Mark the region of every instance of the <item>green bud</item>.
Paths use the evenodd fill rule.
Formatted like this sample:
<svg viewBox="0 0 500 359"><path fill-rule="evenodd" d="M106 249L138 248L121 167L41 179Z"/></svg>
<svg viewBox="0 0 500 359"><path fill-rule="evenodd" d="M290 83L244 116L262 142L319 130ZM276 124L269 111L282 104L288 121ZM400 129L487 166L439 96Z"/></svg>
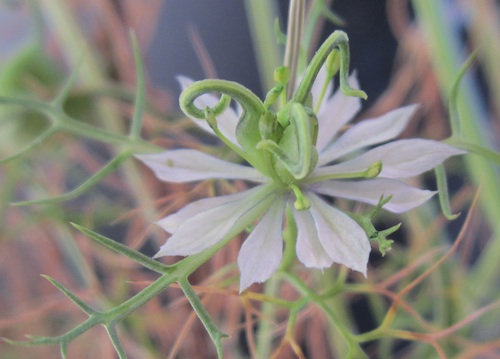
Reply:
<svg viewBox="0 0 500 359"><path fill-rule="evenodd" d="M286 66L280 66L274 70L274 80L279 84L284 86L287 85L287 84L290 79L291 74L290 69Z"/></svg>

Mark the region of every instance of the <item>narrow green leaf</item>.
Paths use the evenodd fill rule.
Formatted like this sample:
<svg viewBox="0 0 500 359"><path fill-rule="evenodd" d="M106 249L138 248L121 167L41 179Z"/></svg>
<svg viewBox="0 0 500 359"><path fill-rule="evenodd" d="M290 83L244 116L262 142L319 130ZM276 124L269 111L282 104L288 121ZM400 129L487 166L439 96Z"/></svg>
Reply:
<svg viewBox="0 0 500 359"><path fill-rule="evenodd" d="M332 11L325 5L323 8L322 15L330 22L334 25L341 26L345 26L346 24L345 20L340 16Z"/></svg>
<svg viewBox="0 0 500 359"><path fill-rule="evenodd" d="M145 102L145 90L144 71L142 59L137 39L134 32L130 30L130 35L134 57L136 65L137 85L136 93L135 106L134 113L131 125L130 136L133 138L140 138L140 133L142 126L144 104Z"/></svg>
<svg viewBox="0 0 500 359"><path fill-rule="evenodd" d="M42 277L46 279L64 294L83 311L91 316L97 312L94 310L69 290L66 288L60 283L54 279L47 275L41 275Z"/></svg>
<svg viewBox="0 0 500 359"><path fill-rule="evenodd" d="M66 342L62 342L60 346L61 357L64 359L68 358L67 357L67 350L68 346Z"/></svg>
<svg viewBox="0 0 500 359"><path fill-rule="evenodd" d="M449 144L453 146L481 156L486 159L497 164L500 164L500 153L492 150L483 146L475 144L461 138L455 137L451 137L442 142Z"/></svg>
<svg viewBox="0 0 500 359"><path fill-rule="evenodd" d="M450 91L449 102L448 106L450 115L450 123L452 132L452 136L456 136L461 137L461 132L460 115L459 117L457 102L458 104L458 95L461 81L468 70L477 56L479 52L477 48L467 59L460 69L458 75L453 83Z"/></svg>
<svg viewBox="0 0 500 359"><path fill-rule="evenodd" d="M37 146L57 132L58 130L55 126L51 126L50 128L45 131L36 138L28 145L24 148L15 154L5 158L1 159L0 160L0 164L2 164L19 158L23 155L34 149Z"/></svg>
<svg viewBox="0 0 500 359"><path fill-rule="evenodd" d="M449 195L447 183L446 174L443 165L439 165L435 167L436 181L437 179L438 194L442 212L448 220L453 220L457 218L461 213L453 214L452 215L449 200Z"/></svg>
<svg viewBox="0 0 500 359"><path fill-rule="evenodd" d="M77 65L73 70L71 74L59 93L52 101L51 104L60 109L62 109L63 104L77 80L80 68L83 60L85 50L86 49L82 48Z"/></svg>
<svg viewBox="0 0 500 359"><path fill-rule="evenodd" d="M274 31L277 43L282 45L286 45L286 34L284 34L281 30L280 25L279 18L276 18L275 22Z"/></svg>
<svg viewBox="0 0 500 359"><path fill-rule="evenodd" d="M59 196L42 199L32 200L12 203L12 205L19 206L33 205L42 204L48 204L57 203L73 199L77 197L85 192L99 183L107 176L115 171L125 160L131 156L130 152L126 151L121 153L113 159L99 171L76 188L71 191Z"/></svg>
<svg viewBox="0 0 500 359"><path fill-rule="evenodd" d="M76 229L108 248L127 257L153 271L163 274L167 272L170 267L152 259L145 255L139 252L113 240L90 230L83 227L74 223L71 223Z"/></svg>
<svg viewBox="0 0 500 359"><path fill-rule="evenodd" d="M124 349L119 340L115 327L115 325L106 325L105 327L109 337L114 347L116 352L118 355L120 359L125 359L127 358L126 353Z"/></svg>
<svg viewBox="0 0 500 359"><path fill-rule="evenodd" d="M222 349L221 338L229 336L220 331L213 321L188 281L186 277L178 282L181 288L201 321L209 334L216 347L219 359L222 359Z"/></svg>

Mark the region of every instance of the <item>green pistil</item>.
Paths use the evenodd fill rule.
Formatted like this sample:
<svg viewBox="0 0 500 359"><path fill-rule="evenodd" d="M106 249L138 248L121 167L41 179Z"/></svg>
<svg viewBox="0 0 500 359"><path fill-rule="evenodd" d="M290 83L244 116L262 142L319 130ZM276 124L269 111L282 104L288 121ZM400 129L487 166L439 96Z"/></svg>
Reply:
<svg viewBox="0 0 500 359"><path fill-rule="evenodd" d="M295 209L301 211L309 209L311 204L310 203L309 199L304 195L297 185L292 184L288 186L293 190L293 191L296 197L296 202L295 200L294 205Z"/></svg>
<svg viewBox="0 0 500 359"><path fill-rule="evenodd" d="M382 169L382 162L379 160L370 165L367 170L359 172L349 173L334 174L319 176L314 177L307 181L309 183L313 183L336 179L371 179L377 177L381 173Z"/></svg>

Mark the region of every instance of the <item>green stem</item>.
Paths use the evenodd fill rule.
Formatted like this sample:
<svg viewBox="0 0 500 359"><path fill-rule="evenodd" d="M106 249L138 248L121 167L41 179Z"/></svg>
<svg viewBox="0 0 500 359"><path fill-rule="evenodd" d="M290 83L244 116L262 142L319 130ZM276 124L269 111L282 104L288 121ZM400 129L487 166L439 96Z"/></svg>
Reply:
<svg viewBox="0 0 500 359"><path fill-rule="evenodd" d="M277 5L275 1L263 0L245 0L245 6L249 24L258 67L261 85L265 92L274 86L273 75L274 71L282 62L282 55L280 51L275 38L269 34L274 34L274 20L279 17L279 13Z"/></svg>
<svg viewBox="0 0 500 359"><path fill-rule="evenodd" d="M262 320L259 320L256 337L256 344L257 358L270 358L271 354L273 337L273 331L274 327L273 322L275 315L276 308L274 303L270 302L263 302L261 308ZM280 285L280 281L277 276L273 276L264 283L264 292L266 296L272 297L276 297L278 293Z"/></svg>

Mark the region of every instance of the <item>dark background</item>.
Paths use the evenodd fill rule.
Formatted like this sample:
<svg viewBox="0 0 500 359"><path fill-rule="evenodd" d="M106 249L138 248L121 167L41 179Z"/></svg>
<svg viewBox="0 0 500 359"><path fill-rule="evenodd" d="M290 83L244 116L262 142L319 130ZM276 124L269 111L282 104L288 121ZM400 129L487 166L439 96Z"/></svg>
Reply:
<svg viewBox="0 0 500 359"><path fill-rule="evenodd" d="M163 8L159 26L148 55L148 65L153 83L163 88L171 90L176 97L180 91L174 76L181 74L197 80L206 78L188 36L188 26L195 26L215 66L219 78L240 82L262 97L262 91L260 85L243 1L215 0L191 0L189 1L167 1ZM333 0L332 9L345 20L346 25L341 28L326 23L323 34L324 39L337 28L346 31L350 39L351 57L351 69L357 70L362 89L370 96L363 106L369 106L388 85L396 49L396 43L387 24L385 0ZM279 1L281 12L282 29L286 23L288 1Z"/></svg>

